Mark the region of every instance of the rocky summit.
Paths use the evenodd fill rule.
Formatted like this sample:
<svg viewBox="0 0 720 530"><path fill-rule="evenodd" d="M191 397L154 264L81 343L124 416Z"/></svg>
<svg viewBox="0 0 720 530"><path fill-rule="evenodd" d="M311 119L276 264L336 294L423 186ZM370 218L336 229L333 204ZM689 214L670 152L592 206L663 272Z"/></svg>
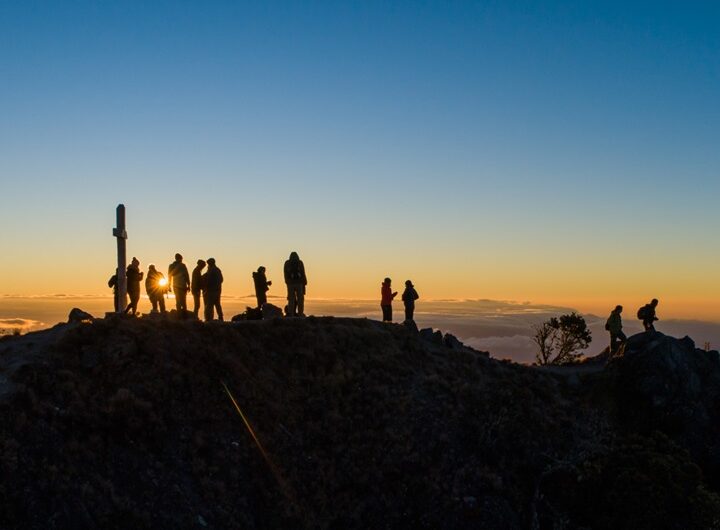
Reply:
<svg viewBox="0 0 720 530"><path fill-rule="evenodd" d="M720 362L717 352L700 352L688 338L680 340L657 333L636 335L603 367L569 366L550 370L498 361L462 345L455 337L362 319L314 318L211 323L143 318L85 318L76 313L70 322L48 330L0 339L0 528L284 528L663 529L720 528L720 455L719 416Z"/></svg>

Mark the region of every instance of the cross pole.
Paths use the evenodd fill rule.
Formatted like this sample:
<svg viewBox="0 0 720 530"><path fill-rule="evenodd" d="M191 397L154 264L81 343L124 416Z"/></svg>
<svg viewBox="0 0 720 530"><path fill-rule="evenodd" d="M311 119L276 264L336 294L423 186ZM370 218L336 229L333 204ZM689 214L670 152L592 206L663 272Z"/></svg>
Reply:
<svg viewBox="0 0 720 530"><path fill-rule="evenodd" d="M127 290L126 267L126 245L127 235L125 221L125 205L119 204L116 210L116 228L113 229L113 236L117 238L117 254L118 260L117 281L118 313L123 312L127 304Z"/></svg>

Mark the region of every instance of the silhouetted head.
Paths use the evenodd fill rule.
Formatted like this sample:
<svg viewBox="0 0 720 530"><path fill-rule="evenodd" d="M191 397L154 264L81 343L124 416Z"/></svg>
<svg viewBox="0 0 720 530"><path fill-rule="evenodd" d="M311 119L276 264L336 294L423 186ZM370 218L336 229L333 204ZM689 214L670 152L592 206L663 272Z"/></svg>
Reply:
<svg viewBox="0 0 720 530"><path fill-rule="evenodd" d="M617 305L615 309L618 313L622 312L623 308L623 306L621 305Z"/></svg>
<svg viewBox="0 0 720 530"><path fill-rule="evenodd" d="M201 267L201 268L205 267L206 263L204 260L200 259L197 261L197 265Z"/></svg>
<svg viewBox="0 0 720 530"><path fill-rule="evenodd" d="M413 285L411 281L410 280L406 280L405 284L407 288L408 287L413 287Z"/></svg>
<svg viewBox="0 0 720 530"><path fill-rule="evenodd" d="M181 262L183 260L183 256L181 254L177 253L175 255L175 260L179 262Z"/></svg>
<svg viewBox="0 0 720 530"><path fill-rule="evenodd" d="M211 257L212 258L208 258L207 262L208 266L215 266L215 259Z"/></svg>
<svg viewBox="0 0 720 530"><path fill-rule="evenodd" d="M297 252L294 251L290 253L289 259L292 261L300 260L298 255Z"/></svg>
<svg viewBox="0 0 720 530"><path fill-rule="evenodd" d="M131 263L131 264L135 266L139 266L140 262L139 261L136 257L133 257Z"/></svg>
<svg viewBox="0 0 720 530"><path fill-rule="evenodd" d="M265 273L266 269L264 266L259 266L257 270L257 272L261 273Z"/></svg>
<svg viewBox="0 0 720 530"><path fill-rule="evenodd" d="M391 279L388 277L385 278L383 283L387 284L391 284Z"/></svg>
<svg viewBox="0 0 720 530"><path fill-rule="evenodd" d="M155 265L153 264L149 264L148 267L149 271L156 271Z"/></svg>
<svg viewBox="0 0 720 530"><path fill-rule="evenodd" d="M652 299L651 304L654 307L658 305L658 300L656 299Z"/></svg>

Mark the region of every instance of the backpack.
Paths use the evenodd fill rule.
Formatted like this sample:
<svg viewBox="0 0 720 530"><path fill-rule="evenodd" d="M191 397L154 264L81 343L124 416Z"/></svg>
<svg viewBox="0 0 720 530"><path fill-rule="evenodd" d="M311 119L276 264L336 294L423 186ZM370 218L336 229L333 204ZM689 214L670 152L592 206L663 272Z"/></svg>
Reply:
<svg viewBox="0 0 720 530"><path fill-rule="evenodd" d="M638 309L637 316L638 319L641 320L645 320L646 316L647 309L646 306L642 306L642 307Z"/></svg>
<svg viewBox="0 0 720 530"><path fill-rule="evenodd" d="M294 261L289 261L289 279L294 280L302 280L302 275L300 269L300 260Z"/></svg>
<svg viewBox="0 0 720 530"><path fill-rule="evenodd" d="M611 330L610 329L609 319L608 319L605 324L605 330L607 331Z"/></svg>

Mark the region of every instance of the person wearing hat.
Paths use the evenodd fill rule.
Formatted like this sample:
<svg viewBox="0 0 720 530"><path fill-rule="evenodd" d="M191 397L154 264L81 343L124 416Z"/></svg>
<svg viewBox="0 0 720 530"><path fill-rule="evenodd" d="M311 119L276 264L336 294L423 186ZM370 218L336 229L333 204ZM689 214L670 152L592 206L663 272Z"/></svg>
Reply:
<svg viewBox="0 0 720 530"><path fill-rule="evenodd" d="M405 308L405 317L406 321L413 321L414 317L415 300L419 299L419 296L410 280L405 281L405 289L403 293L402 298Z"/></svg>
<svg viewBox="0 0 720 530"><path fill-rule="evenodd" d="M381 306L383 322L392 322L392 302L398 293L396 292L392 292L391 285L391 279L386 276L381 286Z"/></svg>
<svg viewBox="0 0 720 530"><path fill-rule="evenodd" d="M262 306L267 303L267 297L266 293L273 282L267 280L266 275L266 269L264 266L260 266L257 271L252 273L255 288L255 292L257 301L257 307L262 310Z"/></svg>
<svg viewBox="0 0 720 530"><path fill-rule="evenodd" d="M206 321L212 321L214 318L214 311L217 310L218 320L222 322L224 319L221 304L221 288L223 281L222 271L217 267L214 257L207 260L208 271L203 276L202 282L204 297L204 312Z"/></svg>
<svg viewBox="0 0 720 530"><path fill-rule="evenodd" d="M206 265L206 261L199 259L192 273L191 288L194 304L193 312L196 318L198 318L199 314L200 303L202 290L202 272Z"/></svg>
<svg viewBox="0 0 720 530"><path fill-rule="evenodd" d="M127 291L130 301L124 312L127 313L132 311L133 316L137 314L137 308L141 291L140 284L143 278L143 272L139 270L140 264L136 257L133 257L130 266L129 264L126 271L127 287Z"/></svg>

